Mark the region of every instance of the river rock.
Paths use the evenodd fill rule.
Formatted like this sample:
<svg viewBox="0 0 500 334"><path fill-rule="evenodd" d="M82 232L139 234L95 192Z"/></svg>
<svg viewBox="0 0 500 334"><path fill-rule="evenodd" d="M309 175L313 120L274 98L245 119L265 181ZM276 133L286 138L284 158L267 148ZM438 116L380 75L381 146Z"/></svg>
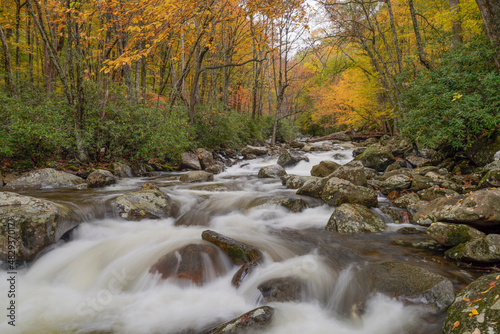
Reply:
<svg viewBox="0 0 500 334"><path fill-rule="evenodd" d="M221 163L216 163L206 168L205 171L212 174L219 174L225 171L225 166Z"/></svg>
<svg viewBox="0 0 500 334"><path fill-rule="evenodd" d="M225 274L227 272L224 260L220 251L215 245L195 244L189 244L166 254L157 261L148 271L153 274L159 274L163 280L170 278L183 281L184 280L190 281L199 286Z"/></svg>
<svg viewBox="0 0 500 334"><path fill-rule="evenodd" d="M215 164L216 164L216 162L214 158L212 153L207 150L203 148L199 148L195 150L195 154L196 154L199 160L201 167L205 170L209 167Z"/></svg>
<svg viewBox="0 0 500 334"><path fill-rule="evenodd" d="M72 174L56 170L51 168L42 169L22 174L20 177L8 183L3 189L14 189L18 190L27 189L55 189L59 188L80 189L85 188L86 186L85 180Z"/></svg>
<svg viewBox="0 0 500 334"><path fill-rule="evenodd" d="M318 165L314 165L311 170L311 176L321 177L325 177L329 175L341 166L341 165L333 161L324 160L326 161L321 161Z"/></svg>
<svg viewBox="0 0 500 334"><path fill-rule="evenodd" d="M457 224L437 222L432 224L427 228L426 232L429 236L435 240L441 245L447 247L452 247L475 239L484 237L485 234L472 227L465 225L461 224Z"/></svg>
<svg viewBox="0 0 500 334"><path fill-rule="evenodd" d="M253 155L258 156L267 155L268 153L268 149L264 147L256 147L248 145L244 148L243 148L241 152L243 156Z"/></svg>
<svg viewBox="0 0 500 334"><path fill-rule="evenodd" d="M307 208L308 208L308 206L307 202L303 199L299 197L289 197L291 198L277 199L273 200L273 202L286 208L292 212L296 213L301 212Z"/></svg>
<svg viewBox="0 0 500 334"><path fill-rule="evenodd" d="M258 174L258 178L279 178L285 175L286 173L285 169L280 165L278 164L273 164L275 165L271 165L263 167L259 170Z"/></svg>
<svg viewBox="0 0 500 334"><path fill-rule="evenodd" d="M500 277L500 273L492 273L478 278L470 284L457 295L452 305L448 308L443 329L443 333L460 333L487 334L500 333L500 285L499 281Z"/></svg>
<svg viewBox="0 0 500 334"><path fill-rule="evenodd" d="M276 278L268 280L262 283L257 287L266 302L298 302L302 300L306 297L306 290L307 286L305 281L295 277L284 277L282 278Z"/></svg>
<svg viewBox="0 0 500 334"><path fill-rule="evenodd" d="M116 183L116 179L112 173L108 171L100 169L99 169L92 171L88 176L86 181L88 189L89 188L99 188Z"/></svg>
<svg viewBox="0 0 500 334"><path fill-rule="evenodd" d="M363 232L379 232L385 230L386 226L384 222L368 208L359 204L342 204L336 208L330 218L326 227L326 230L338 232L342 234L358 233Z"/></svg>
<svg viewBox="0 0 500 334"><path fill-rule="evenodd" d="M252 261L260 262L263 257L261 252L257 248L225 236L213 231L207 230L202 233L202 239L212 243L221 249L224 253L228 255L232 261L236 264L243 264L247 262Z"/></svg>
<svg viewBox="0 0 500 334"><path fill-rule="evenodd" d="M460 195L457 192L450 189L442 188L436 185L429 188L419 191L418 194L422 200L428 201L432 201L438 198L445 197L452 197Z"/></svg>
<svg viewBox="0 0 500 334"><path fill-rule="evenodd" d="M233 277L231 282L234 287L239 287L243 282L247 276L251 274L256 267L258 266L258 262L254 261L250 261L243 264Z"/></svg>
<svg viewBox="0 0 500 334"><path fill-rule="evenodd" d="M378 184L378 187L383 194L387 195L393 191L398 191L405 190L411 187L412 179L405 175L401 174L399 175L395 175L388 178L384 181Z"/></svg>
<svg viewBox="0 0 500 334"><path fill-rule="evenodd" d="M214 179L214 175L205 171L193 171L187 173L180 176L180 181L183 182L189 183L198 182L204 182L213 181Z"/></svg>
<svg viewBox="0 0 500 334"><path fill-rule="evenodd" d="M285 184L288 189L297 189L301 187L309 180L314 177L308 176L289 175L289 176L286 180ZM283 176L281 180L284 180Z"/></svg>
<svg viewBox="0 0 500 334"><path fill-rule="evenodd" d="M411 186L409 190L415 192L416 192L427 189L433 186L433 185L437 185L437 182L430 178L417 174L413 174L412 177L412 182Z"/></svg>
<svg viewBox="0 0 500 334"><path fill-rule="evenodd" d="M418 225L428 226L436 221L467 224L476 227L483 227L490 228L500 225L500 189L484 189L466 195L462 195L451 197L445 197L434 200L415 213L413 219Z"/></svg>
<svg viewBox="0 0 500 334"><path fill-rule="evenodd" d="M421 200L420 199L420 198L417 194L413 193L407 193L391 202L397 207L407 209L409 206L414 204Z"/></svg>
<svg viewBox="0 0 500 334"><path fill-rule="evenodd" d="M113 163L113 168L115 176L121 178L128 178L133 177L133 173L132 169L129 165L124 162L115 162L117 163Z"/></svg>
<svg viewBox="0 0 500 334"><path fill-rule="evenodd" d="M155 186L147 183L143 185L140 191L126 194L118 197L113 201L113 205L115 213L122 218L128 220L139 221L143 219L158 219L171 217L175 217L178 212L178 207L169 196L160 190Z"/></svg>
<svg viewBox="0 0 500 334"><path fill-rule="evenodd" d="M35 258L37 254L49 246L55 243L67 232L74 228L81 222L81 218L77 215L67 206L50 201L8 192L0 192L0 260L5 261L28 261Z"/></svg>
<svg viewBox="0 0 500 334"><path fill-rule="evenodd" d="M271 323L274 313L274 309L268 306L263 306L246 313L213 329L209 330L206 334L213 334L236 333L244 333L247 331L261 331Z"/></svg>
<svg viewBox="0 0 500 334"><path fill-rule="evenodd" d="M369 207L373 207L378 204L377 193L372 189L356 185L346 180L342 180L336 177L331 177L326 183L321 194L321 198L330 206L338 206L344 203L359 204Z"/></svg>
<svg viewBox="0 0 500 334"><path fill-rule="evenodd" d="M280 155L278 159L277 164L281 165L283 167L290 167L295 166L298 162L303 161L309 161L308 157L296 151L284 150Z"/></svg>
<svg viewBox="0 0 500 334"><path fill-rule="evenodd" d="M364 187L368 185L367 178L365 173L365 169L362 164L357 161L355 161L339 167L331 174L330 173L329 177L335 177L349 181L355 185Z"/></svg>
<svg viewBox="0 0 500 334"><path fill-rule="evenodd" d="M490 234L485 237L473 239L473 240L463 244L461 244L450 249L445 252L446 256L453 259L466 262L487 263L493 263L500 262L500 234Z"/></svg>
<svg viewBox="0 0 500 334"><path fill-rule="evenodd" d="M312 177L312 176L295 192L299 195L302 195L317 198L321 198L322 192L327 180L326 178Z"/></svg>
<svg viewBox="0 0 500 334"><path fill-rule="evenodd" d="M435 307L440 311L444 311L453 301L455 296L454 289L452 282L446 278L423 268L402 263L390 262L379 264L373 266L370 275L372 282L374 291L378 292L407 301L415 301L424 299L425 303Z"/></svg>
<svg viewBox="0 0 500 334"><path fill-rule="evenodd" d="M354 158L359 156L368 148L366 147L358 147L353 149L352 154Z"/></svg>
<svg viewBox="0 0 500 334"><path fill-rule="evenodd" d="M495 159L495 155L500 149L500 132L498 131L492 135L488 137L484 137L474 142L470 148L465 151L467 155L473 163L477 166L484 166L494 161Z"/></svg>
<svg viewBox="0 0 500 334"><path fill-rule="evenodd" d="M395 162L395 159L391 152L388 151L376 146L369 146L360 156L356 157L356 160L360 160L365 167L373 168L379 172L383 172L389 165Z"/></svg>
<svg viewBox="0 0 500 334"><path fill-rule="evenodd" d="M196 171L202 169L200 161L197 155L193 153L187 152L185 152L181 154L181 163L180 168L183 169L196 170Z"/></svg>
<svg viewBox="0 0 500 334"><path fill-rule="evenodd" d="M487 172L487 173L481 180L478 187L481 189L493 187L500 187L500 168L496 168L498 169L493 169Z"/></svg>
<svg viewBox="0 0 500 334"><path fill-rule="evenodd" d="M488 164L483 168L486 172L490 171L494 169L500 169L500 160L496 160Z"/></svg>

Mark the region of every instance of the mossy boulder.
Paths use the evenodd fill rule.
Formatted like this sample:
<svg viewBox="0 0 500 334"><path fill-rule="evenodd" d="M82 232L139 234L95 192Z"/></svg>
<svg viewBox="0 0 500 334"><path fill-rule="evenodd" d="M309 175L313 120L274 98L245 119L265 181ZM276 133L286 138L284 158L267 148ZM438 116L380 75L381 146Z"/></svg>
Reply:
<svg viewBox="0 0 500 334"><path fill-rule="evenodd" d="M391 262L379 264L373 266L370 272L370 276L372 280L373 290L402 300L413 302L422 300L426 304L430 305L440 311L444 311L453 301L455 297L454 288L452 282L446 278L438 274L429 271L423 268L402 263Z"/></svg>
<svg viewBox="0 0 500 334"><path fill-rule="evenodd" d="M278 164L273 164L275 165L271 165L263 167L259 170L258 174L258 178L279 178L287 174L285 170L282 166Z"/></svg>
<svg viewBox="0 0 500 334"><path fill-rule="evenodd" d="M86 188L86 184L85 180L75 175L50 168L46 168L22 174L20 177L8 183L4 188L5 189L23 190L24 189L56 189L60 188L73 189L79 189Z"/></svg>
<svg viewBox="0 0 500 334"><path fill-rule="evenodd" d="M324 186L328 180L325 178L314 177L310 177L297 191L297 194L316 198L321 198Z"/></svg>
<svg viewBox="0 0 500 334"><path fill-rule="evenodd" d="M411 205L416 203L421 200L420 199L418 195L414 193L407 193L409 194L405 194L394 200L391 202L397 207L406 209Z"/></svg>
<svg viewBox="0 0 500 334"><path fill-rule="evenodd" d="M394 175L389 177L384 181L378 184L378 187L383 194L386 195L394 191L401 191L410 188L412 181L412 179L408 176L401 174L397 175Z"/></svg>
<svg viewBox="0 0 500 334"><path fill-rule="evenodd" d="M377 193L372 189L356 185L346 180L342 180L336 177L331 177L326 183L321 194L321 198L330 206L338 206L345 203L360 204L369 207L373 207L378 204Z"/></svg>
<svg viewBox="0 0 500 334"><path fill-rule="evenodd" d="M365 167L373 168L379 172L384 172L386 168L390 165L395 162L395 159L391 152L376 146L371 146L364 150L362 154L356 157L356 160L360 160Z"/></svg>
<svg viewBox="0 0 500 334"><path fill-rule="evenodd" d="M484 166L494 161L496 153L500 151L500 131L498 131L492 135L488 137L484 137L478 140L468 149L466 151L467 156L472 160L475 165L480 166Z"/></svg>
<svg viewBox="0 0 500 334"><path fill-rule="evenodd" d="M37 254L49 246L57 242L64 234L77 226L83 219L67 206L50 201L8 192L0 192L0 260L5 261L28 261L34 259Z"/></svg>
<svg viewBox="0 0 500 334"><path fill-rule="evenodd" d="M304 185L309 179L314 178L314 176L307 176L289 175L285 175L285 177L281 177L282 181L285 180L285 184L288 189L298 189Z"/></svg>
<svg viewBox="0 0 500 334"><path fill-rule="evenodd" d="M355 161L339 167L334 172L329 175L329 177L338 177L336 178L347 180L358 186L367 186L367 178L365 173L365 169L361 163L357 161Z"/></svg>
<svg viewBox="0 0 500 334"><path fill-rule="evenodd" d="M311 173L311 176L321 177L325 177L329 175L341 166L341 165L333 161L325 160L326 161L321 161L318 165L314 165L311 170L310 175Z"/></svg>
<svg viewBox="0 0 500 334"><path fill-rule="evenodd" d="M450 189L442 188L436 185L431 187L424 190L419 191L418 194L422 200L429 201L431 201L441 197L452 197L460 195L457 192Z"/></svg>
<svg viewBox="0 0 500 334"><path fill-rule="evenodd" d="M500 333L500 273L492 273L478 278L470 284L457 295L452 305L448 308L443 329L443 333L488 333L486 334Z"/></svg>
<svg viewBox="0 0 500 334"><path fill-rule="evenodd" d="M484 233L472 227L466 225L460 224L445 223L437 222L432 224L427 228L426 232L431 238L435 240L441 245L447 247L453 247L463 243L465 243L475 239L484 237L486 235Z"/></svg>
<svg viewBox="0 0 500 334"><path fill-rule="evenodd" d="M130 193L120 196L113 201L113 208L116 215L126 220L137 221L144 219L158 219L171 217L175 217L178 212L178 205L166 194L153 185L146 183L141 189L140 191Z"/></svg>
<svg viewBox="0 0 500 334"><path fill-rule="evenodd" d="M481 180L478 187L481 189L485 188L496 187L500 187L500 168L496 168L489 171L487 173Z"/></svg>
<svg viewBox="0 0 500 334"><path fill-rule="evenodd" d="M446 251L445 255L452 259L464 262L487 263L496 263L500 262L500 234L490 234L484 237L473 239L474 240L456 246Z"/></svg>
<svg viewBox="0 0 500 334"><path fill-rule="evenodd" d="M92 171L88 176L86 180L87 186L89 188L99 188L107 186L116 183L116 179L114 175L110 172L105 170L99 169Z"/></svg>
<svg viewBox="0 0 500 334"><path fill-rule="evenodd" d="M379 232L385 230L386 226L382 220L368 208L362 205L356 204L342 204L335 209L328 222L325 228L327 230L337 232L343 234L347 234L365 232Z"/></svg>

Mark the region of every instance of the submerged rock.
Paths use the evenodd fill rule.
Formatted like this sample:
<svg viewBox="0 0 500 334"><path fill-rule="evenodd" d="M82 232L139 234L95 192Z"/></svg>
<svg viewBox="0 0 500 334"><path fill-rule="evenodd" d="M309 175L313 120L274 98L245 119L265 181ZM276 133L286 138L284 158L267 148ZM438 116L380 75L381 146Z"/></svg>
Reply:
<svg viewBox="0 0 500 334"><path fill-rule="evenodd" d="M266 302L298 302L304 299L307 294L305 290L307 286L305 282L299 278L293 277L285 277L281 278L277 278L268 280L262 283L257 287Z"/></svg>
<svg viewBox="0 0 500 334"><path fill-rule="evenodd" d="M500 273L492 273L481 277L470 284L457 295L452 305L448 308L444 324L443 333L460 333L487 334L500 333Z"/></svg>
<svg viewBox="0 0 500 334"><path fill-rule="evenodd" d="M146 183L141 189L140 191L130 193L120 196L113 201L114 210L117 215L124 219L129 220L139 221L143 219L158 219L171 217L175 217L178 212L178 207L169 196L160 190L156 186Z"/></svg>
<svg viewBox="0 0 500 334"><path fill-rule="evenodd" d="M262 259L262 253L257 248L225 236L213 231L207 230L202 233L202 239L212 243L221 249L224 253L228 255L231 260L236 264L243 264L247 262L253 261L260 262Z"/></svg>
<svg viewBox="0 0 500 334"><path fill-rule="evenodd" d="M242 333L245 331L256 330L258 331L263 329L268 326L271 322L274 313L274 309L268 306L263 306L246 313L213 329L209 330L206 334L240 333Z"/></svg>
<svg viewBox="0 0 500 334"><path fill-rule="evenodd" d="M444 311L453 301L455 296L454 289L452 282L446 278L423 268L402 263L390 262L374 265L371 271L370 275L372 279L373 289L378 292L410 302L417 302L421 299L424 299L426 304L430 304L439 310Z"/></svg>
<svg viewBox="0 0 500 334"><path fill-rule="evenodd" d="M445 255L450 258L460 261L482 263L493 263L500 262L500 234L490 234L485 237L473 239L474 240L456 246L446 251Z"/></svg>
<svg viewBox="0 0 500 334"><path fill-rule="evenodd" d="M92 171L88 176L86 181L87 183L88 188L99 188L116 183L116 179L112 173L108 171L100 169L99 169Z"/></svg>
<svg viewBox="0 0 500 334"><path fill-rule="evenodd" d="M227 271L224 261L218 248L213 245L193 244L189 244L174 251L170 252L162 257L150 268L149 272L153 274L159 274L163 280L171 278L173 279L190 281L198 285L202 285L212 280L217 277L223 276Z"/></svg>
<svg viewBox="0 0 500 334"><path fill-rule="evenodd" d="M435 240L441 245L447 247L452 247L473 240L477 238L481 238L485 236L485 234L472 227L465 225L461 224L457 224L437 222L428 227L426 231L429 236Z"/></svg>
<svg viewBox="0 0 500 334"><path fill-rule="evenodd" d="M8 192L0 192L0 260L5 261L28 261L35 258L37 254L49 246L55 243L67 232L74 228L81 222L81 218L76 215L69 207L50 201Z"/></svg>
<svg viewBox="0 0 500 334"><path fill-rule="evenodd" d="M337 207L331 216L325 229L330 231L334 231L343 234L366 232L379 232L385 230L386 226L382 220L368 208L362 205L356 204L343 204Z"/></svg>
<svg viewBox="0 0 500 334"><path fill-rule="evenodd" d="M285 170L282 166L278 164L273 164L275 165L271 165L263 167L259 170L258 175L259 178L279 178L287 174Z"/></svg>
<svg viewBox="0 0 500 334"><path fill-rule="evenodd" d="M85 188L86 186L85 180L72 174L56 170L51 168L42 169L22 174L20 177L8 183L3 189L14 189L18 190L25 189L48 189L46 188L55 189L59 188L80 189Z"/></svg>
<svg viewBox="0 0 500 334"><path fill-rule="evenodd" d="M180 176L180 181L183 182L191 183L196 182L204 182L213 181L214 179L214 175L205 171L193 171L187 173Z"/></svg>

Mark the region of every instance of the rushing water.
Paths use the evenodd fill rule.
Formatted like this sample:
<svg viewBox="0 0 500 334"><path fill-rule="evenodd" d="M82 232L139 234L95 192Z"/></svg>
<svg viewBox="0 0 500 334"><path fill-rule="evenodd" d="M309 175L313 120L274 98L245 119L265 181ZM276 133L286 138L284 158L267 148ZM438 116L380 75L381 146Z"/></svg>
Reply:
<svg viewBox="0 0 500 334"><path fill-rule="evenodd" d="M270 199L296 196L294 190L285 189L279 180L259 179L255 176L261 167L277 162L269 158L241 162L229 168L208 184L219 186L219 191L206 191L198 184L181 184L176 173L157 174L153 177L122 179L115 185L100 189L73 191L46 190L28 194L74 205L86 217L86 221L73 230L66 241L62 240L30 264L18 270L17 285L17 316L15 329L1 319L0 333L197 333L216 323L228 320L264 304L257 286L268 279L290 276L298 277L308 282L308 297L301 302L267 303L275 309L274 319L264 333L347 333L440 333L443 315L436 315L428 308L401 302L379 294L368 294L366 283L367 278L362 269L367 265L388 261L398 261L417 265L448 277L459 288L473 279L474 275L444 260L439 253L400 246L394 243L395 239L419 240L420 235L402 236L395 231L404 225L390 224L384 233L345 236L323 231L333 209L312 198L305 198L311 207L300 213L292 213L279 206L269 204ZM202 243L201 234L206 228L258 247L264 254L264 263L248 276L237 290L230 283L238 267L225 260L226 274L217 277L207 265L206 270L211 280L202 286L192 285L162 279L148 272L149 268L162 256L185 245ZM114 218L109 207L110 200L121 194L137 190L146 181L156 184L180 204L181 213L177 219L151 220L128 222ZM309 175L311 167L323 160L335 160L343 164L351 160L351 150L337 148L333 151L308 154L310 160L287 170L288 174ZM366 302L363 313L350 314L351 306L359 301ZM8 289L3 269L0 289L2 293Z"/></svg>

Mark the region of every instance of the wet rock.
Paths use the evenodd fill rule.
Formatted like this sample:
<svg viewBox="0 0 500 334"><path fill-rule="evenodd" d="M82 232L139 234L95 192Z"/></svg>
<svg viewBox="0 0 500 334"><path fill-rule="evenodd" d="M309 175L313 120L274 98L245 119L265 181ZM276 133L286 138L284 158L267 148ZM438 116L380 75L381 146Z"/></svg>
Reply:
<svg viewBox="0 0 500 334"><path fill-rule="evenodd" d="M494 161L495 159L495 155L500 149L500 132L496 131L498 132L488 137L484 137L481 139L473 143L472 147L466 150L467 155L473 163L477 166L484 166Z"/></svg>
<svg viewBox="0 0 500 334"><path fill-rule="evenodd" d="M271 165L263 167L259 170L258 175L259 178L279 178L284 175L286 174L286 172L284 168L280 165L278 164L274 164L276 165Z"/></svg>
<svg viewBox="0 0 500 334"><path fill-rule="evenodd" d="M189 183L198 182L204 182L213 181L214 179L214 175L205 171L193 171L187 173L180 176L180 181L183 182Z"/></svg>
<svg viewBox="0 0 500 334"><path fill-rule="evenodd" d="M457 295L452 305L448 308L443 329L443 333L468 333L479 334L500 333L500 301L499 297L500 293L499 273L492 273L478 278L470 284Z"/></svg>
<svg viewBox="0 0 500 334"><path fill-rule="evenodd" d="M140 177L143 176L148 176L153 170L153 168L151 166L144 163L136 163L131 165L131 168L134 176Z"/></svg>
<svg viewBox="0 0 500 334"><path fill-rule="evenodd" d="M212 153L207 150L203 148L199 148L195 150L195 154L196 154L199 160L201 167L205 170L209 167L216 164L216 162L214 158Z"/></svg>
<svg viewBox="0 0 500 334"><path fill-rule="evenodd" d="M371 168L369 168L365 167L364 169L366 178L369 180L375 179L379 175L377 171Z"/></svg>
<svg viewBox="0 0 500 334"><path fill-rule="evenodd" d="M127 220L138 221L145 219L158 219L171 217L175 217L178 212L178 208L177 204L173 202L171 198L166 194L153 185L146 183L141 189L140 191L130 193L120 196L113 201L114 212L120 217Z"/></svg>
<svg viewBox="0 0 500 334"><path fill-rule="evenodd" d="M370 146L359 156L355 159L362 161L363 166L375 169L379 172L383 172L388 166L395 162L395 159L391 152L389 152L381 148L374 146Z"/></svg>
<svg viewBox="0 0 500 334"><path fill-rule="evenodd" d="M419 191L418 194L422 200L428 201L432 201L438 198L443 197L452 197L460 195L455 191L449 189L441 188L436 185L431 187L424 190Z"/></svg>
<svg viewBox="0 0 500 334"><path fill-rule="evenodd" d="M207 230L202 233L202 239L212 243L221 249L224 253L228 255L232 261L236 264L243 264L247 262L253 261L260 262L262 258L262 254L257 248L225 236L213 231Z"/></svg>
<svg viewBox="0 0 500 334"><path fill-rule="evenodd" d="M415 218L416 219L417 218L416 213L420 210L429 205L430 202L421 200L413 204L408 205L407 210L410 216L410 219L412 223L416 224Z"/></svg>
<svg viewBox="0 0 500 334"><path fill-rule="evenodd" d="M225 185L221 184L203 184L199 185L191 186L189 189L201 191L218 192L230 191L231 189Z"/></svg>
<svg viewBox="0 0 500 334"><path fill-rule="evenodd" d="M381 209L382 212L390 217L395 224L403 224L410 223L408 212L405 210L399 209L397 208L384 206Z"/></svg>
<svg viewBox="0 0 500 334"><path fill-rule="evenodd" d="M193 153L187 152L185 152L181 154L181 163L180 168L183 169L196 170L196 171L202 169L200 161L197 155Z"/></svg>
<svg viewBox="0 0 500 334"><path fill-rule="evenodd" d="M286 208L292 212L296 213L301 212L307 208L308 208L308 205L306 201L299 197L290 197L292 198L277 199L273 201L273 202Z"/></svg>
<svg viewBox="0 0 500 334"><path fill-rule="evenodd" d="M346 180L342 180L336 177L331 177L326 183L321 194L321 198L330 206L338 206L344 203L359 204L369 207L375 206L378 204L377 193L372 189L360 186L357 186Z"/></svg>
<svg viewBox="0 0 500 334"><path fill-rule="evenodd" d="M487 172L487 173L481 180L479 184L479 188L481 189L493 187L500 187L500 168L496 168L498 169L493 169Z"/></svg>
<svg viewBox="0 0 500 334"><path fill-rule="evenodd" d="M352 152L353 157L356 157L362 154L367 148L368 147L359 147L355 148Z"/></svg>
<svg viewBox="0 0 500 334"><path fill-rule="evenodd" d="M231 282L234 287L239 287L243 282L247 276L251 274L256 267L258 266L258 262L254 261L249 261L251 262L247 262L241 266L241 268L237 271L233 277Z"/></svg>
<svg viewBox="0 0 500 334"><path fill-rule="evenodd" d="M302 300L306 297L306 291L307 286L305 282L299 278L293 277L285 277L281 278L277 278L268 280L260 284L258 288L266 302L298 302Z"/></svg>
<svg viewBox="0 0 500 334"><path fill-rule="evenodd" d="M326 178L312 177L311 177L297 190L297 194L316 198L321 198L322 192L327 180Z"/></svg>
<svg viewBox="0 0 500 334"><path fill-rule="evenodd" d="M13 189L17 190L28 189L55 189L59 188L80 189L85 188L86 186L85 180L72 174L56 170L51 168L42 169L22 174L21 176L5 185L4 189Z"/></svg>
<svg viewBox="0 0 500 334"><path fill-rule="evenodd" d="M347 164L336 169L333 173L328 176L330 177L335 177L349 181L355 185L364 187L368 185L364 167L357 161L351 162Z"/></svg>
<svg viewBox="0 0 500 334"><path fill-rule="evenodd" d="M287 178L285 184L288 189L297 189L301 187L309 180L314 177L308 176L303 176L293 175L289 175L291 176Z"/></svg>
<svg viewBox="0 0 500 334"><path fill-rule="evenodd" d="M326 230L338 232L342 234L358 233L363 232L379 232L385 230L386 226L384 222L368 208L362 205L356 204L342 204L336 208L330 218L326 227Z"/></svg>
<svg viewBox="0 0 500 334"><path fill-rule="evenodd" d="M81 218L72 211L69 207L50 201L8 192L0 192L0 260L5 261L28 261L35 258L37 254L49 246L55 243L67 232L74 228L81 222ZM9 249L10 244L15 249Z"/></svg>
<svg viewBox="0 0 500 334"><path fill-rule="evenodd" d="M264 306L255 309L240 316L213 329L209 330L206 334L240 333L247 331L257 331L265 329L271 323L274 312L274 309L268 306Z"/></svg>
<svg viewBox="0 0 500 334"><path fill-rule="evenodd" d="M205 171L212 174L219 174L225 171L225 167L223 164L219 163L216 163L206 168Z"/></svg>
<svg viewBox="0 0 500 334"><path fill-rule="evenodd" d="M496 160L488 164L483 168L486 172L490 171L494 169L500 169L500 160Z"/></svg>
<svg viewBox="0 0 500 334"><path fill-rule="evenodd" d="M245 146L247 147L243 148L241 153L245 156L250 155L260 156L269 154L268 153L268 149L264 147L259 147L249 146Z"/></svg>
<svg viewBox="0 0 500 334"><path fill-rule="evenodd" d="M280 155L278 159L277 164L281 165L283 167L290 167L294 166L301 161L309 161L309 158L302 154L296 151L284 150Z"/></svg>
<svg viewBox="0 0 500 334"><path fill-rule="evenodd" d="M329 175L341 166L341 165L333 161L324 160L326 161L321 161L318 165L314 165L311 170L311 176L321 177L325 177Z"/></svg>
<svg viewBox="0 0 500 334"><path fill-rule="evenodd" d="M384 172L385 173L389 172L403 168L403 167L400 161L396 161L387 167Z"/></svg>
<svg viewBox="0 0 500 334"><path fill-rule="evenodd" d="M419 210L414 214L413 219L418 225L428 226L436 221L467 224L476 227L483 227L490 228L500 225L500 189L484 189L465 195L461 195L447 198L445 197L434 200Z"/></svg>
<svg viewBox="0 0 500 334"><path fill-rule="evenodd" d="M429 236L435 240L441 245L447 247L452 247L475 239L484 237L485 234L472 227L465 225L461 224L457 224L437 222L428 227L426 231Z"/></svg>
<svg viewBox="0 0 500 334"><path fill-rule="evenodd" d="M421 200L420 199L418 195L414 193L407 193L391 202L397 207L406 209L411 205L416 203Z"/></svg>
<svg viewBox="0 0 500 334"><path fill-rule="evenodd" d="M373 288L375 291L410 302L414 302L423 298L426 304L433 306L442 312L453 302L455 295L453 285L447 278L419 267L400 263L391 262L374 265L371 271L370 277L372 278Z"/></svg>
<svg viewBox="0 0 500 334"><path fill-rule="evenodd" d="M168 253L159 259L148 271L153 274L158 274L165 280L170 278L183 281L186 280L200 286L216 278L224 275L227 271L222 255L217 247L213 245L195 244L190 244Z"/></svg>
<svg viewBox="0 0 500 334"><path fill-rule="evenodd" d="M99 188L116 183L116 180L114 176L111 172L105 170L99 169L92 171L88 176L86 181L88 189L89 188Z"/></svg>
<svg viewBox="0 0 500 334"><path fill-rule="evenodd" d="M413 180L409 177L404 175L395 175L388 178L384 181L382 183L378 184L378 187L383 194L387 195L393 191L399 191L409 189Z"/></svg>
<svg viewBox="0 0 500 334"><path fill-rule="evenodd" d="M500 262L500 234L490 234L485 237L474 239L464 244L461 244L450 249L445 252L445 255L450 258L455 260L467 262L486 263L493 263Z"/></svg>
<svg viewBox="0 0 500 334"><path fill-rule="evenodd" d="M129 165L124 162L115 162L117 163L113 163L113 168L115 176L121 178L128 178L133 177L133 173L132 169Z"/></svg>
<svg viewBox="0 0 500 334"><path fill-rule="evenodd" d="M404 227L399 229L396 231L400 234L406 235L415 234L419 234L422 232L417 229L413 227Z"/></svg>
<svg viewBox="0 0 500 334"><path fill-rule="evenodd" d="M412 170L407 168L402 168L393 170L389 171L385 171L379 178L376 179L384 181L391 177L396 176L403 176L414 177L412 176L416 173Z"/></svg>
<svg viewBox="0 0 500 334"><path fill-rule="evenodd" d="M430 178L417 174L413 174L412 177L412 182L411 186L409 190L415 192L416 192L427 189L437 184L435 181Z"/></svg>

